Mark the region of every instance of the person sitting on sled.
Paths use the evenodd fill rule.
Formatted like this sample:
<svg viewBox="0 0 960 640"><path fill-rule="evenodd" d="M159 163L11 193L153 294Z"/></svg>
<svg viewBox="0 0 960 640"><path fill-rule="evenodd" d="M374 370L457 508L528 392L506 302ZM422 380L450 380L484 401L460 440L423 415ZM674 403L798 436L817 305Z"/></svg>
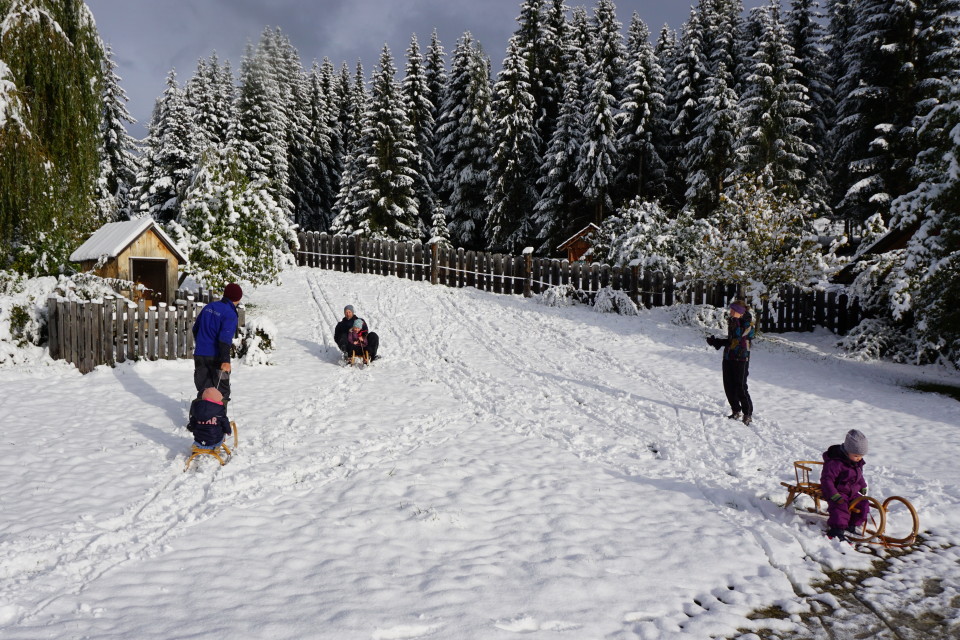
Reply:
<svg viewBox="0 0 960 640"><path fill-rule="evenodd" d="M366 350L371 360L377 359L377 355L379 340L378 335L374 332L370 332L364 319L356 316L353 305L347 305L344 309L344 317L336 326L334 332L334 339L344 358L349 359L352 354L362 355L362 349L356 352L349 340L350 332L356 321L360 321L362 329L366 338Z"/></svg>
<svg viewBox="0 0 960 640"><path fill-rule="evenodd" d="M368 346L368 331L364 329L364 324L362 320L357 317L348 333L347 340L353 355L362 355Z"/></svg>
<svg viewBox="0 0 960 640"><path fill-rule="evenodd" d="M188 430L193 433L196 447L204 449L212 449L218 447L223 441L225 436L233 433L227 416L222 393L215 388L209 387L203 390L201 399L194 400L191 404Z"/></svg>
<svg viewBox="0 0 960 640"><path fill-rule="evenodd" d="M867 501L861 501L857 506L858 511L854 513L849 512L849 505L859 495L866 495L867 484L863 476L864 458L868 451L868 442L866 436L854 428L847 433L843 444L831 445L823 455L824 464L820 479L822 495L828 500L827 536L831 539L835 538L846 540L845 533L852 533L867 520L869 513L869 505Z"/></svg>

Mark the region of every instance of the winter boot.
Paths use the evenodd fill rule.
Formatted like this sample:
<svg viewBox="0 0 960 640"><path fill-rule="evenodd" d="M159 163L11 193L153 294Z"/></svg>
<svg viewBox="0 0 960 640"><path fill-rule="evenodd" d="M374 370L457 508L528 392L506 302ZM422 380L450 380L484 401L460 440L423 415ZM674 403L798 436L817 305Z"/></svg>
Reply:
<svg viewBox="0 0 960 640"><path fill-rule="evenodd" d="M847 540L844 531L837 527L833 527L828 530L826 534L829 540L837 539L842 542Z"/></svg>
<svg viewBox="0 0 960 640"><path fill-rule="evenodd" d="M752 415L748 414L744 414L742 418L743 423L748 426L751 424L752 420Z"/></svg>
<svg viewBox="0 0 960 640"><path fill-rule="evenodd" d="M736 411L731 413L731 414L727 416L728 419L739 420L742 418L742 413L738 411Z"/></svg>

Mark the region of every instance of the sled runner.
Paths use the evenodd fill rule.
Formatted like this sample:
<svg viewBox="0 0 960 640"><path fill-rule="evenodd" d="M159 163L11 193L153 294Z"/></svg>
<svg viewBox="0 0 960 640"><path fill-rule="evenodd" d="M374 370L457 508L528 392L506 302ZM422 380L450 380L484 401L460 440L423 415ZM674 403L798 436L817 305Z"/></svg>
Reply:
<svg viewBox="0 0 960 640"><path fill-rule="evenodd" d="M200 455L209 455L217 459L222 467L229 461L232 456L232 450L226 445L225 440L215 447L211 448L203 448L194 443L191 450L191 454L186 463L184 468L184 472L188 470L194 458ZM231 421L230 424L233 434L233 447L236 448L238 444L238 430L235 422ZM225 460L220 453L221 448L226 456Z"/></svg>
<svg viewBox="0 0 960 640"><path fill-rule="evenodd" d="M919 531L919 519L917 511L907 499L899 496L891 496L881 503L873 497L862 495L854 499L849 506L851 513L859 513L861 503L866 502L872 507L868 519L853 532L846 535L850 542L880 544L886 547L905 547L913 544ZM799 495L807 495L813 498L815 505L815 512L821 514L820 501L824 499L819 482L810 481L810 474L815 464L822 467L823 463L818 461L794 461L794 466L796 483L792 484L785 482L780 483L789 490L784 508L789 507ZM900 536L906 529L898 530L893 534L887 532L888 514L894 510L898 512L905 510L910 518L911 528L907 534Z"/></svg>

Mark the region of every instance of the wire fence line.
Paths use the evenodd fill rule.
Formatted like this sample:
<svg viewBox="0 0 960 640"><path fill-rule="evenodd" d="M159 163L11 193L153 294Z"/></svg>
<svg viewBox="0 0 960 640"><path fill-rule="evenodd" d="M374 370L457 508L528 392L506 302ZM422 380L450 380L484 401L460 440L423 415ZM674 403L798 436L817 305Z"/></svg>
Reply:
<svg viewBox="0 0 960 640"><path fill-rule="evenodd" d="M591 303L602 288L625 292L637 305L647 308L673 305L678 303L703 304L724 307L744 294L737 285L722 283L686 282L670 273L644 270L637 263L622 267L533 256L529 248L520 256L474 251L435 243L426 245L419 241L406 242L313 232L300 232L300 247L296 256L298 265L345 272L365 273L425 281L449 287L471 287L495 293L530 296L541 294L553 287L569 287L582 299ZM863 316L857 300L837 292L805 291L798 287L784 287L777 302L765 302L757 312L760 330L768 332L811 331L817 326L822 326L843 335L859 323Z"/></svg>

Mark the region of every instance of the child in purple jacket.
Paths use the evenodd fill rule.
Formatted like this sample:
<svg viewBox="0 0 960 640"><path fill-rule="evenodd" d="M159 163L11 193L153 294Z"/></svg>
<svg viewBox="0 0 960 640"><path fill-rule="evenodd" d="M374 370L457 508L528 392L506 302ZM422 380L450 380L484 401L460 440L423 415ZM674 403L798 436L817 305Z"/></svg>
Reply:
<svg viewBox="0 0 960 640"><path fill-rule="evenodd" d="M843 444L832 445L823 455L824 464L820 479L822 495L828 500L828 538L846 540L845 532L853 532L866 521L869 513L869 504L862 500L857 507L859 511L855 513L849 512L849 505L859 495L865 495L867 485L862 471L865 464L863 457L868 451L868 442L866 436L855 428L847 433Z"/></svg>

